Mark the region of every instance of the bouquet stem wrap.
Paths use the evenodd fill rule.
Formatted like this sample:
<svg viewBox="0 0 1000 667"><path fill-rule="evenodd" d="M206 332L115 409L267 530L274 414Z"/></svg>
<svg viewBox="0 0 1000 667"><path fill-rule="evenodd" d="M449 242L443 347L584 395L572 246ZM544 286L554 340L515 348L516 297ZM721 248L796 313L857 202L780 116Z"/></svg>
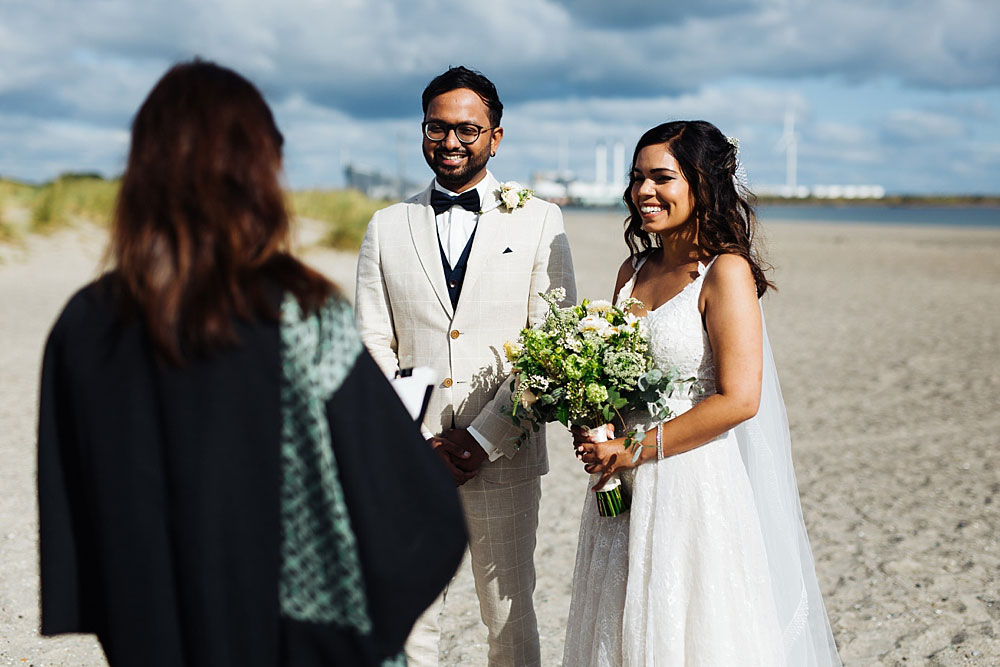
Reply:
<svg viewBox="0 0 1000 667"><path fill-rule="evenodd" d="M626 512L630 507L630 499L618 475L614 474L600 489L595 491L599 515L603 517L616 517ZM593 440L597 442L604 442L608 440L607 428L603 426L589 431L594 435ZM601 476L596 473L592 475L592 480L595 484Z"/></svg>

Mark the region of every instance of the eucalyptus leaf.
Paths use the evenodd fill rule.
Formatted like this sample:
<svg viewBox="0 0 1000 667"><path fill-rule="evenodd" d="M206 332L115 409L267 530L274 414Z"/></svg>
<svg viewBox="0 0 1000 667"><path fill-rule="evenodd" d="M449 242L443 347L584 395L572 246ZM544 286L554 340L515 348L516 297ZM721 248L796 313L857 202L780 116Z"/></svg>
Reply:
<svg viewBox="0 0 1000 667"><path fill-rule="evenodd" d="M568 426L569 416L569 407L561 403L556 410L556 419L565 426Z"/></svg>

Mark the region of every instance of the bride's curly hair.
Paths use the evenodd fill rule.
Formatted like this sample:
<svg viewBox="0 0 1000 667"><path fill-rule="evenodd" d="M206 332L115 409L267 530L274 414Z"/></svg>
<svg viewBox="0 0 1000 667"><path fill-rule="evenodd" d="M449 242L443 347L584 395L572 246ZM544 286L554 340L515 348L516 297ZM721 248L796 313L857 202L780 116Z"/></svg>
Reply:
<svg viewBox="0 0 1000 667"><path fill-rule="evenodd" d="M663 144L677 161L694 197L693 219L697 222L698 244L712 255L729 253L743 256L750 265L759 297L775 285L763 274L770 267L761 259L755 236L757 224L753 206L756 197L743 185L737 185L735 177L738 166L736 145L728 140L717 127L705 120L668 122L648 130L639 140L634 151L627 187L622 197L630 215L625 221L625 240L633 255L645 254L660 244L659 237L642 229L642 219L631 194L635 179L634 167L639 152L647 146Z"/></svg>

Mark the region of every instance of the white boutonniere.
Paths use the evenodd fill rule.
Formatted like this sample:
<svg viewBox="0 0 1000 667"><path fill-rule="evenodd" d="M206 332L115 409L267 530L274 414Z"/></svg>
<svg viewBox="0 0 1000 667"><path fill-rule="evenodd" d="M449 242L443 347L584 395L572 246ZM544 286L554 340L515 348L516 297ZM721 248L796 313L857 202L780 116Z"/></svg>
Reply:
<svg viewBox="0 0 1000 667"><path fill-rule="evenodd" d="M525 204L534 194L533 190L523 187L518 183L511 180L500 185L497 195L502 205L510 212L525 205Z"/></svg>

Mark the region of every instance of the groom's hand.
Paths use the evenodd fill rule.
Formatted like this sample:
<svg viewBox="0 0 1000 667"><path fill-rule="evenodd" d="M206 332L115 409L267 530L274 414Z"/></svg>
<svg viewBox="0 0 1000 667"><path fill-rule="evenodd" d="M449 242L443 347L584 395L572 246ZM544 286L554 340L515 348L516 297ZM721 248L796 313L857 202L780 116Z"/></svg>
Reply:
<svg viewBox="0 0 1000 667"><path fill-rule="evenodd" d="M460 446L451 441L439 436L434 436L428 439L428 442L440 457L455 481L456 486L460 486L476 475L475 471L468 471L458 466L456 461L462 461L469 458L470 454Z"/></svg>
<svg viewBox="0 0 1000 667"><path fill-rule="evenodd" d="M458 446L463 451L469 453L468 457L460 459L454 461L455 465L464 471L475 473L486 459L487 455L478 442L466 429L452 429L444 433L444 438Z"/></svg>

